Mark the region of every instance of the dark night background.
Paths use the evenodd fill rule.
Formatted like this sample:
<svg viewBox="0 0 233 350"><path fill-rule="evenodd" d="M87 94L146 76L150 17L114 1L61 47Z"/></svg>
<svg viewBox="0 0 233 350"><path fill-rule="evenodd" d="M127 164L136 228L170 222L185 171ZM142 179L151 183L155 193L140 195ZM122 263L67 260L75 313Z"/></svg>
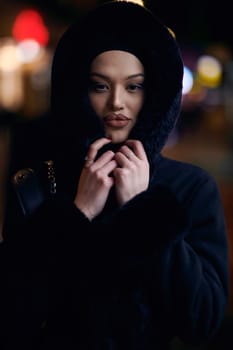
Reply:
<svg viewBox="0 0 233 350"><path fill-rule="evenodd" d="M190 42L203 44L211 42L220 42L233 47L233 36L231 27L232 17L231 5L229 0L224 0L216 2L208 0L190 0L168 1L144 0L145 5L154 12L169 26L174 30L177 36L178 40L182 43ZM106 1L94 0L30 0L26 1L16 0L0 0L0 5L5 3L17 6L20 4L36 6L50 17L61 22L69 24L74 19L83 11L85 11L99 3L107 2Z"/></svg>
<svg viewBox="0 0 233 350"><path fill-rule="evenodd" d="M204 0L194 0L166 1L146 0L145 5L153 11L169 26L176 32L178 39L185 42L192 42L200 41L205 43L205 41L222 42L233 46L233 31L231 27L232 19L232 12L230 2L229 0L216 1ZM42 7L45 10L50 8L52 13L55 5L58 14L62 6L58 4L63 3L63 6L70 1L65 1L61 2L54 0L50 1L42 0L31 0L30 2ZM74 15L74 12L70 11L70 17L72 20L72 12ZM97 4L105 1L96 1ZM88 3L94 3L94 1ZM67 15L69 12L67 9ZM60 14L62 17L62 12Z"/></svg>

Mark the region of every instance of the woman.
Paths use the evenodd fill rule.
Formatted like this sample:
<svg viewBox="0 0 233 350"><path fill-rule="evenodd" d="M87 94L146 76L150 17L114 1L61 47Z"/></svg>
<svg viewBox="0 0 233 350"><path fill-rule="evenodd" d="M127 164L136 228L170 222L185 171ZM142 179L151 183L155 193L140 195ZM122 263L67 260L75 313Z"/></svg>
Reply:
<svg viewBox="0 0 233 350"><path fill-rule="evenodd" d="M215 181L207 172L196 166L165 158L161 155L161 151L179 116L182 92L183 66L179 49L173 34L146 8L130 2L107 2L91 11L83 20L73 24L62 36L55 52L52 69L51 110L51 134L53 162L21 171L15 176L13 181L24 216L14 205L18 200L10 197L4 232L5 281L3 290L5 301L5 316L3 324L3 335L11 335L5 341L7 350L22 341L24 348L41 349L167 349L174 338L178 337L187 344L201 344L212 338L220 325L226 309L229 283L226 229L221 201ZM50 187L44 190L44 166L48 166Z"/></svg>

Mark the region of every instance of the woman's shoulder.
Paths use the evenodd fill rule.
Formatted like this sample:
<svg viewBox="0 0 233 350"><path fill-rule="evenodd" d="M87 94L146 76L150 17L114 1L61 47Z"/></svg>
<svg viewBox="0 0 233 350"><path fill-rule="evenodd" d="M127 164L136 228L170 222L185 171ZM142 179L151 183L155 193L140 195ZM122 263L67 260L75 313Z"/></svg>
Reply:
<svg viewBox="0 0 233 350"><path fill-rule="evenodd" d="M193 177L205 180L211 180L215 181L214 176L206 169L197 164L196 164L189 162L170 158L162 156L161 156L159 161L158 166L159 171L165 173L170 174L175 176L175 175L179 174L180 177L184 177L184 178L192 176Z"/></svg>
<svg viewBox="0 0 233 350"><path fill-rule="evenodd" d="M180 197L186 197L194 194L200 191L204 194L205 193L209 193L211 192L217 194L219 191L217 181L215 177L207 170L198 165L178 160L172 159L165 157L161 157L158 166L157 173L155 178L155 182L163 183L169 187Z"/></svg>

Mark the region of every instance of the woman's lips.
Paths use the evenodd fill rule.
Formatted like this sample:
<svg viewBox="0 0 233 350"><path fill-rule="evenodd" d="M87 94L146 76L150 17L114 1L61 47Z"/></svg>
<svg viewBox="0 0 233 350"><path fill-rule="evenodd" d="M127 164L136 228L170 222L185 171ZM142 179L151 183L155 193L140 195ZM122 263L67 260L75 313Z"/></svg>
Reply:
<svg viewBox="0 0 233 350"><path fill-rule="evenodd" d="M112 114L108 114L105 118L104 116L104 123L108 126L117 128L121 128L127 126L130 120L129 118L121 114L111 113Z"/></svg>

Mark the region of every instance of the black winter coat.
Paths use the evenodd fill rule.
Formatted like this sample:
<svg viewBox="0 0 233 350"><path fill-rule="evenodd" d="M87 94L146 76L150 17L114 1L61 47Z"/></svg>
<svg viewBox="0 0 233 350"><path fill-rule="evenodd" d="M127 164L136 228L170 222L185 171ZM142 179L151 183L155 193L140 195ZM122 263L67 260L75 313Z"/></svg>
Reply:
<svg viewBox="0 0 233 350"><path fill-rule="evenodd" d="M164 349L174 336L178 336L185 342L196 344L209 339L217 330L224 315L228 294L228 262L226 233L222 208L218 191L214 180L204 171L194 166L159 157L155 177L148 190L137 196L120 209L114 208L114 203L110 201L100 217L91 222L77 209L69 198L56 196L49 200L27 219L16 218L10 213L5 242L1 246L1 265L4 269L1 280L3 315L2 335L9 335L7 350L23 342L25 349L62 349Z"/></svg>

